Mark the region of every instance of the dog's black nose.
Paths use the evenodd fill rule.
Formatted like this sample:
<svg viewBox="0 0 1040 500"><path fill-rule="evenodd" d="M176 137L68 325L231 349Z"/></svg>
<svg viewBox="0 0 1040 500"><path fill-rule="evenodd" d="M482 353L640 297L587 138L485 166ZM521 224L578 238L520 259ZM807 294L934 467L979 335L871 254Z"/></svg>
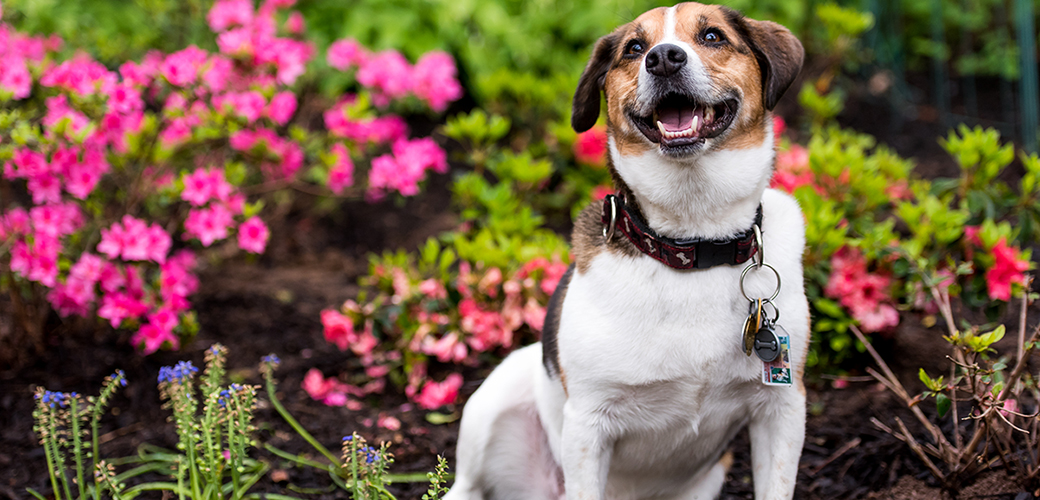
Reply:
<svg viewBox="0 0 1040 500"><path fill-rule="evenodd" d="M648 72L654 75L664 77L670 76L678 71L685 65L687 58L686 52L679 46L672 44L660 44L649 51L645 60L646 68Z"/></svg>

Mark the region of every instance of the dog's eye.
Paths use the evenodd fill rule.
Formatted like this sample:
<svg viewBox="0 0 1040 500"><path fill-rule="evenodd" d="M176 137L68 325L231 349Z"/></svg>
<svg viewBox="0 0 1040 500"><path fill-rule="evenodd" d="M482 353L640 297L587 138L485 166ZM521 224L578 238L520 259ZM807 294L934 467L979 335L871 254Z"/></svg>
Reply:
<svg viewBox="0 0 1040 500"><path fill-rule="evenodd" d="M643 54L645 50L644 44L641 40L635 39L628 42L625 49L623 56L629 58L637 57Z"/></svg>
<svg viewBox="0 0 1040 500"><path fill-rule="evenodd" d="M712 44L716 44L725 41L725 38L722 32L716 28L709 28L703 33L702 38L706 43Z"/></svg>

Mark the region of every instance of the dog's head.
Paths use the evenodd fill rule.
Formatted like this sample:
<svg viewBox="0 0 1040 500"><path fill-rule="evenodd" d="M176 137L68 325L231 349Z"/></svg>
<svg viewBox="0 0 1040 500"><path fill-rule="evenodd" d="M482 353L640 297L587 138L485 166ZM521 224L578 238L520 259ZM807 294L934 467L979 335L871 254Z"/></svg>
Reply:
<svg viewBox="0 0 1040 500"><path fill-rule="evenodd" d="M759 146L766 140L769 112L793 82L802 65L804 53L801 43L784 27L772 22L752 20L729 8L684 2L673 7L651 10L599 40L579 82L573 104L572 127L580 133L594 126L600 112L600 92L605 92L610 132L619 155L642 155L654 149L665 158L686 162L706 152Z"/></svg>

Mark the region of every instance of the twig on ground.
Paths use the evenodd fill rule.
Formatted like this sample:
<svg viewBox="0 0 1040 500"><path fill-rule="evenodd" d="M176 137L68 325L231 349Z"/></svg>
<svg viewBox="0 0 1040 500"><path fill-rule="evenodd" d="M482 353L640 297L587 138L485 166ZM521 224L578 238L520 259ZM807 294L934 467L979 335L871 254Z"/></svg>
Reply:
<svg viewBox="0 0 1040 500"><path fill-rule="evenodd" d="M862 441L858 436L845 444L824 461L816 466L809 473L810 476L814 476L831 463L852 449L860 445Z"/></svg>

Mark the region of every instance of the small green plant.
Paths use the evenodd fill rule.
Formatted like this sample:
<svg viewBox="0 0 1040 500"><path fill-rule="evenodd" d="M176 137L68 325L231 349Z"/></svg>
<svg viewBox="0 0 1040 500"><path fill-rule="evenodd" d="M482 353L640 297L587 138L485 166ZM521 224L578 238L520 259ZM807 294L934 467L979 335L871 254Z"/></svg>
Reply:
<svg viewBox="0 0 1040 500"><path fill-rule="evenodd" d="M423 495L422 500L438 500L449 491L446 485L448 479L447 462L442 456L438 456L438 463L434 471L427 474L431 484L426 494Z"/></svg>
<svg viewBox="0 0 1040 500"><path fill-rule="evenodd" d="M949 279L931 270L923 278L945 321L948 334L944 337L952 349L950 373L932 378L923 368L919 372L919 378L926 388L920 395L912 396L870 344L866 337L854 325L851 329L881 368L881 373L868 368L870 374L901 398L926 431L930 440L923 442L913 435L899 417L895 417L896 429L876 419L871 419L875 425L906 443L946 490L954 493L973 476L999 463L1003 465L1014 480L1033 492L1040 482L1040 458L1036 454L1039 426L1037 405L1040 399L1037 383L1040 376L1028 373L1028 364L1040 340L1040 325L1026 338L1026 312L1030 301L1038 297L1025 292L1022 296L1022 313L1018 331L1018 356L999 356L993 345L1005 336L1005 325L985 328L975 326L955 327L948 290ZM919 405L928 398L935 398L936 419L929 419ZM952 425L940 424L947 417ZM1026 407L1032 407L1034 411L1027 415Z"/></svg>
<svg viewBox="0 0 1040 500"><path fill-rule="evenodd" d="M276 493L249 493L250 489L271 469L269 463L249 457L249 453L255 446L253 420L259 386L236 384L224 385L226 348L217 343L206 351L203 374L189 360L161 368L158 379L160 391L178 435L177 451L165 450L149 444L142 444L138 456L105 461L100 459L97 436L100 419L116 390L126 385L125 375L119 370L104 380L100 395L85 398L78 394L36 390L35 429L44 448L54 500L82 500L107 498L129 500L147 491L163 491L165 495L174 494L180 499L255 499L290 500L294 498ZM276 384L273 374L280 362L276 355L262 358L260 366L272 407L316 450L328 459L328 464L292 455L267 444L263 448L279 457L301 465L327 471L336 486L348 492L352 500L395 499L386 487L393 482L414 482L431 481L430 500L439 498L450 475L442 458L435 472L396 474L387 472L394 459L385 443L377 449L369 446L361 436L354 434L343 439L342 454L339 458L318 442L284 407L276 396ZM173 476L175 482L154 481L128 486L127 481L148 473ZM113 464L136 464L131 469L118 473ZM28 489L35 498L45 500L44 494Z"/></svg>
<svg viewBox="0 0 1040 500"><path fill-rule="evenodd" d="M122 487L111 467L98 457L98 425L107 405L117 389L127 385L126 376L120 369L111 375L105 378L99 395L85 398L75 392L65 393L48 391L41 387L37 389L35 396L37 403L33 414L35 422L34 429L44 449L54 500L98 498L106 490L115 498L119 497ZM41 500L45 497L30 488L30 493ZM85 461L91 459L92 465L88 470ZM87 483L85 476L94 480L92 485ZM70 475L75 477L70 481Z"/></svg>
<svg viewBox="0 0 1040 500"><path fill-rule="evenodd" d="M388 444L383 442L378 449L369 446L365 440L356 433L344 437L342 441L342 455L338 457L311 435L285 408L277 397L277 382L273 375L280 362L278 357L272 354L263 358L260 367L265 383L265 390L272 407L293 429L319 453L327 459L327 464L301 455L293 455L266 443L264 448L275 455L298 465L326 471L335 485L350 493L351 500L396 500L395 496L387 490L387 486L395 482L420 482L428 479L436 484L442 484L450 478L442 458L435 473L423 474L407 473L394 475L387 470L394 460L388 449Z"/></svg>
<svg viewBox="0 0 1040 500"><path fill-rule="evenodd" d="M265 474L269 466L248 457L248 450L252 447L253 413L256 407L256 387L234 383L222 388L225 372L226 348L216 343L205 353L206 368L198 383L199 394L196 394L195 374L199 371L189 362L183 361L172 367L165 367L160 370L158 380L161 397L166 401L165 407L173 409L171 419L175 424L178 436L178 454L156 454L151 458L161 461L167 461L175 472L177 483L173 490L181 496L189 496L194 499L243 498L250 487Z"/></svg>

